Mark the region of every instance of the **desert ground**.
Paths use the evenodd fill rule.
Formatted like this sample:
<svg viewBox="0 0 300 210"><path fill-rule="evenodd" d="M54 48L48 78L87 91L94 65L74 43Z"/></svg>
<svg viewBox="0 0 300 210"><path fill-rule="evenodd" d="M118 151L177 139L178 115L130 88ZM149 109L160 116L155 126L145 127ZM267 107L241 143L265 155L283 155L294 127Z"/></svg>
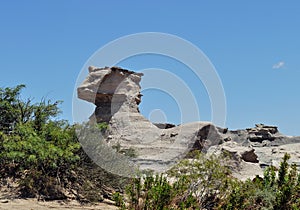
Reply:
<svg viewBox="0 0 300 210"><path fill-rule="evenodd" d="M39 201L36 199L1 199L0 202L0 210L48 210L52 209L59 210L72 209L77 210L81 209L96 210L115 210L118 208L114 206L113 206L111 202L109 202L109 201L92 205L82 205L76 201L46 201L48 202L43 201Z"/></svg>

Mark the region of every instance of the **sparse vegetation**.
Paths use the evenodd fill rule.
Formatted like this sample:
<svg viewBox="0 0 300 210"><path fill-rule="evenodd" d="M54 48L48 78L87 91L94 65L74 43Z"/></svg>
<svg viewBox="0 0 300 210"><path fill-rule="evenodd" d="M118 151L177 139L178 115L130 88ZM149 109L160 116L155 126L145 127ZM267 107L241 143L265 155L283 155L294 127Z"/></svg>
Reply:
<svg viewBox="0 0 300 210"><path fill-rule="evenodd" d="M121 148L121 144L119 142L115 145L111 147L117 151L115 152L117 152L126 156L131 157L129 158L133 158L137 157L137 154L135 150L133 150L135 149L131 147L129 148Z"/></svg>
<svg viewBox="0 0 300 210"><path fill-rule="evenodd" d="M22 197L37 197L43 199L63 199L68 197L85 202L98 202L106 198L114 199L117 206L121 209L222 209L230 210L245 209L262 209L285 210L300 209L300 174L295 166L288 163L290 156L286 153L278 169L273 166L267 167L262 178L258 176L252 180L240 181L232 177L229 169L226 165L226 157L206 156L198 152L189 155L177 165L164 174L155 175L149 171L140 177L128 179L111 174L96 166L83 150L82 146L78 141L78 131L83 135L87 134L83 128L88 127L91 138L86 139L85 146L96 145L95 140L99 132L104 136L107 135L108 123L103 123L92 125L69 125L66 121L58 119L60 101L51 102L44 99L37 103L33 103L31 99L21 100L20 93L25 86L20 85L14 88L0 88L0 179L13 178L18 184L18 191ZM119 143L113 148L118 152L131 157L137 157L134 148L122 148Z"/></svg>
<svg viewBox="0 0 300 210"><path fill-rule="evenodd" d="M122 209L133 209L137 210L142 209L224 209L228 210L251 209L268 209L273 210L300 209L300 174L297 170L295 165L288 165L289 154L285 155L278 170L272 166L266 169L263 177L257 177L252 180L249 179L243 182L231 177L228 169L220 164L220 159L212 156L209 159L199 153L193 160L183 160L167 174L163 175L150 176L134 179L131 184L127 187L126 194L123 198L119 193L115 202Z"/></svg>
<svg viewBox="0 0 300 210"><path fill-rule="evenodd" d="M278 170L273 166L266 168L263 178L257 177L253 180L248 180L244 182L238 182L234 187L232 193L222 202L225 202L221 205L221 209L270 209L279 210L300 209L300 174L297 170L295 165L289 165L287 160L291 157L287 154L285 154Z"/></svg>
<svg viewBox="0 0 300 210"><path fill-rule="evenodd" d="M124 201L127 201L127 209L205 209L211 209L216 207L221 199L223 199L229 195L232 184L228 176L229 175L229 171L226 167L221 165L218 158L212 156L208 158L198 152L193 159L185 160L181 161L178 165L174 167L166 174L141 176L143 177L134 179L133 179L132 183L127 187L126 196L121 199L118 197L117 203L121 205L124 209Z"/></svg>

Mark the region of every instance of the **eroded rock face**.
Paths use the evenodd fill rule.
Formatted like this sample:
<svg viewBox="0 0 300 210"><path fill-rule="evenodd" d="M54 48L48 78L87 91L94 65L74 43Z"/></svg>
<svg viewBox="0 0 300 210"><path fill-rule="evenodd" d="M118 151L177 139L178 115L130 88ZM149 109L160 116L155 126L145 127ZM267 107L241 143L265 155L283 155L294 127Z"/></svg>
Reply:
<svg viewBox="0 0 300 210"><path fill-rule="evenodd" d="M96 105L95 111L90 118L90 120L98 123L103 122L109 123L109 134L106 140L107 145L114 147L116 145L123 150L130 149L134 150L136 155L132 160L140 166L140 169L149 169L158 172L162 172L169 168L179 160L186 157L187 153L193 150L200 150L209 154L214 154L226 152L231 154L236 165L235 176L241 179L251 178L257 174L262 174L262 168L268 165L272 164L272 159L280 160L282 157L282 151L288 151L292 152L292 148L297 148L300 144L300 137L287 137L279 133L277 127L258 124L253 128L242 130L231 131L226 128L220 128L215 126L209 122L196 122L177 126L170 124L160 124L154 125L139 112L138 106L141 101L140 87L139 83L143 74L127 70L117 67L107 67L103 68L89 67L89 75L78 89L78 97ZM294 152L291 159L300 166L300 155ZM294 146L281 146L294 143Z"/></svg>
<svg viewBox="0 0 300 210"><path fill-rule="evenodd" d="M111 68L107 67L103 68L89 67L89 75L78 89L78 98L82 99L95 104L96 106L95 112L93 116L91 116L96 118L96 122L109 122L114 114L120 111L126 111L132 113L138 113L138 105L141 101L140 87L139 83L143 74L137 73L127 70L116 67Z"/></svg>
<svg viewBox="0 0 300 210"><path fill-rule="evenodd" d="M212 146L208 149L207 153L209 154L220 155L225 153L230 159L230 160L232 160L227 163L228 165L231 169L233 173L233 176L237 178L242 180L246 180L248 178L253 178L257 175L261 175L263 174L263 170L258 163L259 163L258 157L254 149L250 146L241 146L241 145L237 143L232 141L228 141L220 145Z"/></svg>
<svg viewBox="0 0 300 210"><path fill-rule="evenodd" d="M257 124L256 123L255 128L252 128L246 129L248 133L248 139L252 142L258 142L262 143L262 141L267 140L272 141L276 138L276 134L278 134L278 128L275 126L267 126L263 124Z"/></svg>
<svg viewBox="0 0 300 210"><path fill-rule="evenodd" d="M208 122L198 122L177 126L169 124L164 124L154 125L142 115L139 112L138 105L141 101L140 85L139 84L142 74L116 67L108 68L109 67L102 68L90 67L88 76L78 89L78 97L96 105L95 111L90 119L98 122L108 122L110 126L107 140L107 144L113 146L117 145L124 149L133 148L137 155L133 160L139 165L141 169L150 169L156 171L164 171L186 155L189 151L197 149L200 150L205 150L210 146L222 143L223 137L215 126Z"/></svg>

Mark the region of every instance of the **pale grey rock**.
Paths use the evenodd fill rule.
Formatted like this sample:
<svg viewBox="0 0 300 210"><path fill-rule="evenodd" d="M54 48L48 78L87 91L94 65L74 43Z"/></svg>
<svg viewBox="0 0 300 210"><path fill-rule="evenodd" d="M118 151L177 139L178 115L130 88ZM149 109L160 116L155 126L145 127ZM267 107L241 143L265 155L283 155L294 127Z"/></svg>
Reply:
<svg viewBox="0 0 300 210"><path fill-rule="evenodd" d="M263 170L259 165L259 164L242 161L243 162L239 163L239 166L238 170L232 170L232 176L240 180L244 181L248 179L254 179L257 175L261 177L263 177Z"/></svg>
<svg viewBox="0 0 300 210"><path fill-rule="evenodd" d="M79 98L92 103L96 105L95 111L90 118L90 122L105 122L109 123L109 129L108 134L105 140L105 144L111 148L118 147L124 150L132 149L136 156L130 160L138 165L141 170L147 169L159 172L165 171L187 155L191 151L196 150L200 150L208 154L220 154L224 151L232 155L232 163L230 167L233 171L235 176L241 179L253 178L256 175L261 175L264 167L273 164L279 163L284 153L287 152L292 155L291 161L299 165L300 153L300 137L288 137L281 134L276 126L269 126L261 124L257 124L254 128L232 131L225 128L220 128L215 126L209 122L198 122L185 124L177 126L169 124L160 124L154 125L150 121L140 114L138 106L141 102L140 83L143 74L127 70L117 67L111 67L99 68L91 66L87 77L77 89ZM122 166L123 162L119 160L117 165ZM108 148L106 151L102 154L108 154ZM108 162L113 167L114 163Z"/></svg>
<svg viewBox="0 0 300 210"><path fill-rule="evenodd" d="M246 162L259 163L257 155L254 153L254 149L250 147L240 146L238 143L234 142L225 142L225 143L219 146L221 151L224 151L231 154L232 155L234 155Z"/></svg>
<svg viewBox="0 0 300 210"><path fill-rule="evenodd" d="M258 159L258 156L255 154L254 149L249 146L242 146L239 144L235 142L226 142L222 144L210 147L207 152L208 155L215 155L220 156L221 154L225 154L229 156L229 160L224 160L224 164L231 169L233 177L238 178L238 179L243 180L255 178L256 175L262 176L263 174L263 170L260 166Z"/></svg>
<svg viewBox="0 0 300 210"><path fill-rule="evenodd" d="M291 157L289 161L290 164L296 164L299 170L300 168L300 143L291 143L293 144L288 144L277 146L262 147L258 147L255 149L257 154L259 157L261 166L264 167L272 165L276 167L279 167L280 163L281 162L284 155L286 153L290 154Z"/></svg>
<svg viewBox="0 0 300 210"><path fill-rule="evenodd" d="M89 67L89 75L78 89L78 96L79 98L95 104L96 108L94 113L90 119L99 122L109 122L109 134L106 140L108 145L113 147L118 145L123 149L133 149L138 157L131 159L142 169L147 169L157 171L164 171L170 167L179 160L185 157L188 152L196 149L205 151L212 145L223 143L223 136L215 126L208 122L200 122L190 123L178 126L170 125L166 125L165 129L161 126L156 126L139 113L138 105L141 101L140 87L139 83L141 79L142 74L116 67L108 68Z"/></svg>
<svg viewBox="0 0 300 210"><path fill-rule="evenodd" d="M89 75L80 86L77 90L78 94L78 98L96 104L95 114L90 117L97 122L109 122L114 114L118 112L139 113L138 109L138 105L141 100L140 87L139 83L143 74L134 72L116 67L109 68L107 67L103 68L89 67Z"/></svg>

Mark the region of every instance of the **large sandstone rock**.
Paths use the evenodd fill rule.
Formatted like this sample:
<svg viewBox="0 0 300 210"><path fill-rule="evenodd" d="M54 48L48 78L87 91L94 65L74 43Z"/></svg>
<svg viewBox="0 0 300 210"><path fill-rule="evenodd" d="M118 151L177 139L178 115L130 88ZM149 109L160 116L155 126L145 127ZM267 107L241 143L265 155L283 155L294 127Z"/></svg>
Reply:
<svg viewBox="0 0 300 210"><path fill-rule="evenodd" d="M141 101L140 85L139 84L142 74L116 67L108 68L109 67L102 68L90 67L88 76L78 89L78 96L79 98L95 104L96 106L94 114L90 117L91 121L102 122L109 122L109 135L107 139L107 144L113 147L117 146L124 150L132 148L138 156L132 159L141 169L148 169L156 171L163 171L169 168L180 159L186 156L189 151L197 149L200 150L206 150L209 146L219 144L223 142L223 136L215 126L208 122L199 122L176 126L169 124L154 125L139 112L138 105Z"/></svg>
<svg viewBox="0 0 300 210"><path fill-rule="evenodd" d="M138 165L140 169L148 169L158 172L162 172L169 168L179 160L185 157L191 150L200 150L209 154L218 154L225 152L231 154L235 166L233 171L235 176L241 179L252 178L257 174L261 175L264 167L280 161L284 152L292 153L292 157L291 161L299 165L300 154L292 149L300 147L300 137L288 137L281 134L276 126L267 126L262 124L258 124L253 128L242 130L231 131L226 128L220 128L215 126L209 122L196 122L177 126L170 124L153 124L142 115L140 114L138 106L141 101L140 87L139 83L143 74L127 70L117 67L106 68L89 67L89 75L78 88L78 97L96 105L95 111L90 118L90 121L99 123L104 122L109 123L109 128L108 135L105 139L105 146L102 145L103 155L99 159L104 162L107 161L111 166L115 165L119 166L118 171L122 171L122 167L126 163L119 159L113 163L108 161L106 156L110 156L110 148L117 148L122 151L134 151L135 155L130 161Z"/></svg>

